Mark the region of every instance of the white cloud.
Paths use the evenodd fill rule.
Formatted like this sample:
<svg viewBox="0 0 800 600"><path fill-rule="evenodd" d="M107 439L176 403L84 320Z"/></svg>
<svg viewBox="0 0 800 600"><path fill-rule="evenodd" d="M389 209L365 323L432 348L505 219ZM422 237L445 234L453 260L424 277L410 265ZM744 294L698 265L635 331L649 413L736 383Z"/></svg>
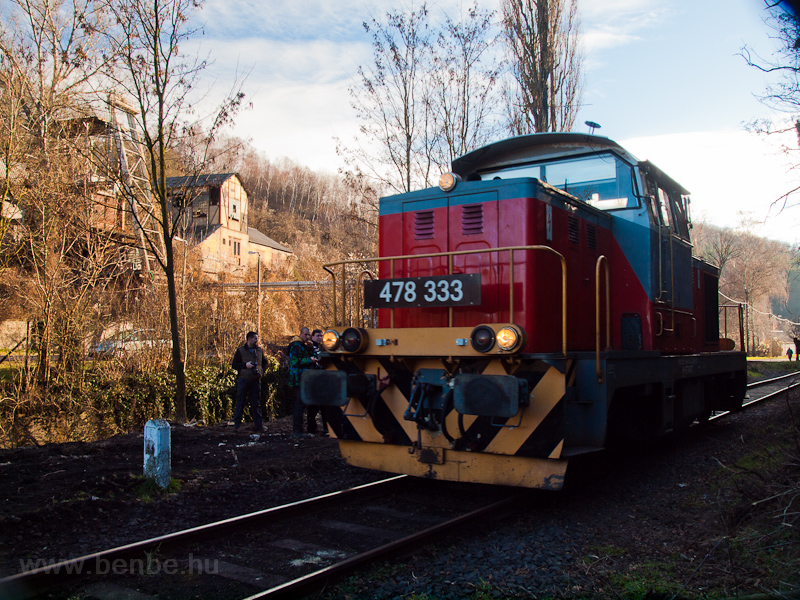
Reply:
<svg viewBox="0 0 800 600"><path fill-rule="evenodd" d="M346 41L364 33L362 22L369 22L374 18L381 21L388 12L419 10L424 0L408 0L400 2L392 0L338 0L334 3L329 0L273 0L266 2L259 0L208 0L198 19L205 23L206 34L222 39L229 37L232 31L242 31L254 36L292 40L326 39ZM427 3L429 13L433 19L439 19L443 13L455 18L460 11L465 10L473 3L469 0L439 0ZM481 0L480 9L497 10L500 4L499 0Z"/></svg>
<svg viewBox="0 0 800 600"><path fill-rule="evenodd" d="M674 11L662 0L612 0L608 1L583 3L579 8L583 23L583 39L584 47L588 54L598 51L632 44L643 41L645 36L651 37L658 34L658 29L672 18Z"/></svg>
<svg viewBox="0 0 800 600"><path fill-rule="evenodd" d="M790 243L800 240L800 227L797 226L800 208L780 212L774 201L797 185L796 176L791 172L787 157L781 152L780 143L794 144L794 135L764 138L741 130L727 130L661 135L623 140L619 143L639 158L650 160L692 192L692 212L696 220L703 220L718 226L737 228L741 223L742 214L762 223L757 234Z"/></svg>
<svg viewBox="0 0 800 600"><path fill-rule="evenodd" d="M253 145L272 159L286 157L311 168L335 171L340 165L333 140L334 135L347 141L356 133L357 125L347 89L352 83L358 65L364 62L370 51L369 44L361 41L338 43L325 39L308 40L301 43L267 38L239 38L214 47L215 62L208 70L207 82L212 88L199 106L209 112L231 89L233 71L251 69L244 86L247 104L252 103L252 109L239 113L231 133L252 141Z"/></svg>
<svg viewBox="0 0 800 600"><path fill-rule="evenodd" d="M355 72L358 65L364 62L365 54L370 50L367 42L338 43L323 39L311 40L300 43L256 38L245 38L227 42L222 48L215 48L214 55L215 59L210 71L219 76L229 72L238 64L252 68L251 79L255 85L270 83L275 85L292 84L302 81L321 83L339 81Z"/></svg>
<svg viewBox="0 0 800 600"><path fill-rule="evenodd" d="M588 32L582 35L582 40L585 50L589 53L599 50L627 45L636 42L641 41L641 37L617 31L596 29Z"/></svg>

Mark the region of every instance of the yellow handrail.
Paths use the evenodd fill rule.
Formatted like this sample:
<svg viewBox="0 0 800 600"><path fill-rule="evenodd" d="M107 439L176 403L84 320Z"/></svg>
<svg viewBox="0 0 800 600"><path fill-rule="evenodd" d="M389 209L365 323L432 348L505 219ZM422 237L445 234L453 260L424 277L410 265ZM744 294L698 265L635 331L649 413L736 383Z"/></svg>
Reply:
<svg viewBox="0 0 800 600"><path fill-rule="evenodd" d="M514 304L513 269L514 263L513 256L515 251L540 250L554 254L560 259L562 270L562 352L566 357L567 349L567 268L565 257L549 246L535 245L528 246L515 246L421 254L343 260L325 264L323 268L332 276L332 284L334 323L337 327L340 324L336 299L336 276L333 267L342 266L342 324L346 317L346 265L353 264L390 261L390 275L393 279L395 275L395 261L427 258L448 257L447 275L452 275L454 256L474 254L509 252L511 272L509 279L509 317L512 322L514 318ZM453 308L449 307L448 326L452 327ZM390 327L394 328L395 323L394 314L395 309L391 308Z"/></svg>
<svg viewBox="0 0 800 600"><path fill-rule="evenodd" d="M375 280L375 275L370 271L366 269L361 271L357 280L356 294L356 298L361 297L361 293L362 281L367 278L371 280ZM375 320L375 308L370 309L370 321L372 324ZM361 310L359 307L359 320L363 322L363 316L361 316Z"/></svg>

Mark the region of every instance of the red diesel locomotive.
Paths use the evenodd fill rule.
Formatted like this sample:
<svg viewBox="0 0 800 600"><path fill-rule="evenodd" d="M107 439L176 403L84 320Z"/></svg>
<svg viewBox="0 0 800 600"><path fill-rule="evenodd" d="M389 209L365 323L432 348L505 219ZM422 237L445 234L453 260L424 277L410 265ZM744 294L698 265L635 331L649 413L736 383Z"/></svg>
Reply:
<svg viewBox="0 0 800 600"><path fill-rule="evenodd" d="M663 435L709 418L711 411L740 409L746 388L746 356L729 340L719 340L718 269L692 256L687 191L649 161L640 161L607 137L571 133L546 133L511 138L481 148L452 161L453 172L442 176L439 187L383 198L380 204L380 257L358 261L342 261L325 266L333 278L334 326L324 333L324 370L305 371L300 385L303 402L325 406L331 431L348 463L368 468L448 480L561 489L569 457L603 448L615 437L639 438Z"/></svg>

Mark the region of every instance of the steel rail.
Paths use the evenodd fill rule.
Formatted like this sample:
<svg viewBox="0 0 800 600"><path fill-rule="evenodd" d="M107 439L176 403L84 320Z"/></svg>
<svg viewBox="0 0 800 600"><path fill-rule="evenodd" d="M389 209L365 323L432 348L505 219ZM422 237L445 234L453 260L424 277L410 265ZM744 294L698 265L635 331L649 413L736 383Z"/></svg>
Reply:
<svg viewBox="0 0 800 600"><path fill-rule="evenodd" d="M365 497L381 495L408 479L408 475L400 475L375 482L227 519L75 558L0 579L0 598L7 600L20 600L39 597L49 588L66 585L93 574L85 568L93 568L98 564L107 564L119 559L141 556L156 550L161 551L199 541L206 541L224 536L243 529L251 529L269 522L306 513L309 509L321 506L328 508L349 502L355 497Z"/></svg>
<svg viewBox="0 0 800 600"><path fill-rule="evenodd" d="M742 409L758 403L775 397L799 386L800 386L800 372L797 372L766 380L751 383L747 385L747 389L753 389L760 386L781 381L790 377L797 377L798 381L792 382L787 386L758 398L742 404ZM733 411L724 411L709 417L709 421L724 417Z"/></svg>
<svg viewBox="0 0 800 600"><path fill-rule="evenodd" d="M800 371L795 372L787 374L773 378L759 381L748 384L747 387L748 389L757 387L780 381L791 377L800 377Z"/></svg>
<svg viewBox="0 0 800 600"><path fill-rule="evenodd" d="M245 600L276 600L284 598L293 598L316 591L328 580L341 577L365 565L406 552L415 545L423 542L430 537L434 537L445 531L459 526L516 502L523 495L520 493L424 530L339 562L317 571L246 598ZM747 404L746 406L777 395L800 385L800 381L787 387ZM800 376L799 372L748 385L748 388L778 381L793 376ZM728 413L722 413L715 418Z"/></svg>
<svg viewBox="0 0 800 600"><path fill-rule="evenodd" d="M777 390L759 398L755 399L743 404L743 408L760 402L766 400L773 398L781 394L786 393L791 390L800 386L800 381L796 381L783 388Z"/></svg>
<svg viewBox="0 0 800 600"><path fill-rule="evenodd" d="M329 579L342 576L364 565L407 552L414 546L449 529L455 528L516 502L521 506L522 492L455 518L339 562L317 571L248 597L244 600L276 600L282 598L296 598L315 590Z"/></svg>

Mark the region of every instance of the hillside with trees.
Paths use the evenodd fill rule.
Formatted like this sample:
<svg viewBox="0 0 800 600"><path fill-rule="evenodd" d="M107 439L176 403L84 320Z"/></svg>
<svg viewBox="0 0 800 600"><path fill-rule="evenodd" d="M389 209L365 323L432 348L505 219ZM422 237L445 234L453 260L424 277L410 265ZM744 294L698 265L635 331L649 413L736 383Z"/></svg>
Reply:
<svg viewBox="0 0 800 600"><path fill-rule="evenodd" d="M773 356L783 354L783 349L791 342L793 323L799 320L780 308L787 306L798 263L797 250L784 243L757 236L753 231L756 224L752 219L743 217L741 226L735 229L722 228L706 223L695 223L692 231L693 253L720 269L719 291L721 307L728 305L728 309L722 308L720 318L720 335L736 340L739 347L740 331L738 306L742 305L744 311L743 318L745 349L752 355Z"/></svg>

